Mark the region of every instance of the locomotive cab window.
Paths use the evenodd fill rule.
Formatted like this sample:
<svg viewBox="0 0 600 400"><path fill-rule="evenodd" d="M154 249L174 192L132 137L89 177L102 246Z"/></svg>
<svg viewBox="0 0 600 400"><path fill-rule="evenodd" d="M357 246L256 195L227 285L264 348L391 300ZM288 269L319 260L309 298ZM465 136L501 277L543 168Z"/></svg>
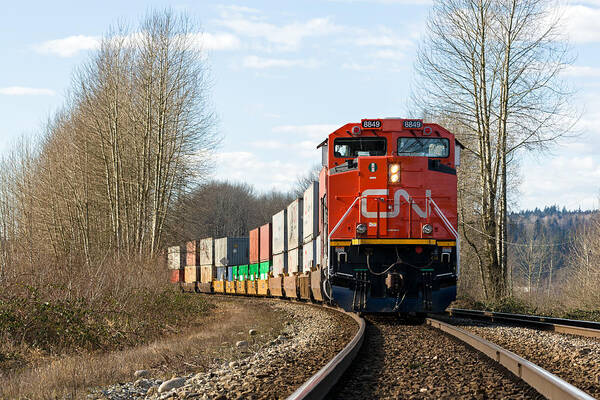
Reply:
<svg viewBox="0 0 600 400"><path fill-rule="evenodd" d="M334 156L340 158L353 158L363 156L381 156L386 155L386 138L337 138L334 142Z"/></svg>
<svg viewBox="0 0 600 400"><path fill-rule="evenodd" d="M440 138L405 137L398 138L398 148L397 152L398 156L417 156L421 157L444 158L449 157L449 143L448 139Z"/></svg>

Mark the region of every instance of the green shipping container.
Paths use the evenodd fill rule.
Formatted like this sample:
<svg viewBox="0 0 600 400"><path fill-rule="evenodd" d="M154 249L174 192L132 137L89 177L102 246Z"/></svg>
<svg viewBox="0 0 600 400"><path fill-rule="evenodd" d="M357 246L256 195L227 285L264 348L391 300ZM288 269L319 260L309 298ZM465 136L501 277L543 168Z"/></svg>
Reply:
<svg viewBox="0 0 600 400"><path fill-rule="evenodd" d="M271 272L272 266L272 261L264 261L259 264L259 279L264 280L268 279L269 275L270 270Z"/></svg>
<svg viewBox="0 0 600 400"><path fill-rule="evenodd" d="M253 264L250 264L249 267L249 280L254 281L254 280L259 278L259 264L257 263Z"/></svg>
<svg viewBox="0 0 600 400"><path fill-rule="evenodd" d="M238 266L233 266L233 280L236 281L238 280Z"/></svg>
<svg viewBox="0 0 600 400"><path fill-rule="evenodd" d="M248 280L248 265L242 265L238 267L238 273L239 279L240 281L244 281Z"/></svg>

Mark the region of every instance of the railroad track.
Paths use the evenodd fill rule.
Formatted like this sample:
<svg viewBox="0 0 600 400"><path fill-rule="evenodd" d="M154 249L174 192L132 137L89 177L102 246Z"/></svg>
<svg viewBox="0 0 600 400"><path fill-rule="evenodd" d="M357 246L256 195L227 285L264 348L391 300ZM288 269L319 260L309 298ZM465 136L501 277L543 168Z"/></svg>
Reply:
<svg viewBox="0 0 600 400"><path fill-rule="evenodd" d="M386 318L369 316L368 327L358 316L353 315L360 327L356 335L349 344L324 367L291 395L288 399L321 399L326 397L330 399L404 397L427 398L485 397L494 398L535 398L592 400L593 397L533 363L478 336L433 318L427 318L424 325L412 325ZM498 364L502 367L481 374L481 362L486 356L489 364ZM443 382L449 387L441 388L426 382ZM398 352L398 346L408 345L408 350L403 354ZM362 341L366 341L366 348L359 351ZM466 346L478 351L463 352ZM447 334L461 342L449 340ZM444 348L453 349L444 355ZM438 335L432 333L430 328L434 328ZM350 361L358 356L355 364Z"/></svg>
<svg viewBox="0 0 600 400"><path fill-rule="evenodd" d="M576 320L539 316L474 310L452 308L447 311L450 316L491 321L492 322L503 322L533 327L537 329L551 330L560 333L596 338L600 338L600 322Z"/></svg>

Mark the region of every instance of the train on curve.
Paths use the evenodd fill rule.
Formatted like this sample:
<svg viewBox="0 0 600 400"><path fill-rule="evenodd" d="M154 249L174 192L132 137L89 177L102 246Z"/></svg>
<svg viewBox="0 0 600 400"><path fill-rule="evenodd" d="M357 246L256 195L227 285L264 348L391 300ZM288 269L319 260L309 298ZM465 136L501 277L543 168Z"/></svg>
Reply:
<svg viewBox="0 0 600 400"><path fill-rule="evenodd" d="M459 242L457 212L457 182L456 169L459 164L461 146L452 133L441 126L416 119L387 118L383 119L365 119L358 123L349 123L332 132L318 147L322 154L322 167L318 179L306 189L303 197L295 200L285 209L273 216L272 221L251 231L246 238L203 239L168 248L168 265L171 272L171 281L179 284L185 290L259 296L295 298L334 304L348 311L419 314L442 311L455 299L457 279L459 272Z"/></svg>

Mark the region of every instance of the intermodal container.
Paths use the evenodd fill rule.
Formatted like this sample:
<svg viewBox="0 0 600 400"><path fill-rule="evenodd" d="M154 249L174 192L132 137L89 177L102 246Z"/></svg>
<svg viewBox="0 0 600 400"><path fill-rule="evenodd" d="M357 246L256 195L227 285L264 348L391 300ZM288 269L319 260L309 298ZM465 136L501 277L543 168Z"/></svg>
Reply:
<svg viewBox="0 0 600 400"><path fill-rule="evenodd" d="M272 251L273 255L279 255L284 253L287 249L287 208L279 212L272 217Z"/></svg>
<svg viewBox="0 0 600 400"><path fill-rule="evenodd" d="M169 279L171 283L174 283L183 282L184 278L184 269L170 269L169 272Z"/></svg>
<svg viewBox="0 0 600 400"><path fill-rule="evenodd" d="M242 265L238 267L238 280L243 281L249 280L248 279L249 265Z"/></svg>
<svg viewBox="0 0 600 400"><path fill-rule="evenodd" d="M238 271L239 267L237 266L233 266L233 280L236 281L238 280Z"/></svg>
<svg viewBox="0 0 600 400"><path fill-rule="evenodd" d="M303 251L302 247L288 250L287 256L288 260L288 273L290 274L298 272L303 270L303 266L302 261Z"/></svg>
<svg viewBox="0 0 600 400"><path fill-rule="evenodd" d="M186 244L186 266L199 266L199 258L200 254L199 249L199 241L193 240L195 241L188 241Z"/></svg>
<svg viewBox="0 0 600 400"><path fill-rule="evenodd" d="M303 265L302 272L310 272L311 268L316 266L316 240L313 240L304 244L302 249L303 251L303 258L302 256Z"/></svg>
<svg viewBox="0 0 600 400"><path fill-rule="evenodd" d="M307 243L315 239L318 234L319 224L319 195L318 182L313 181L306 191L304 192L303 201L303 243Z"/></svg>
<svg viewBox="0 0 600 400"><path fill-rule="evenodd" d="M264 261L259 264L259 279L264 280L268 279L270 273L272 269L272 262L270 261Z"/></svg>
<svg viewBox="0 0 600 400"><path fill-rule="evenodd" d="M184 269L184 282L187 283L192 283L197 282L199 279L198 274L198 266L186 266Z"/></svg>
<svg viewBox="0 0 600 400"><path fill-rule="evenodd" d="M249 258L249 238L226 238L215 239L215 266L228 266L248 264Z"/></svg>
<svg viewBox="0 0 600 400"><path fill-rule="evenodd" d="M184 267L185 261L185 251L182 251L181 246L172 246L168 248L168 268L172 270L178 270Z"/></svg>
<svg viewBox="0 0 600 400"><path fill-rule="evenodd" d="M227 267L216 267L216 280L222 281L227 280Z"/></svg>
<svg viewBox="0 0 600 400"><path fill-rule="evenodd" d="M234 281L234 266L229 266L231 267L227 267L227 281Z"/></svg>
<svg viewBox="0 0 600 400"><path fill-rule="evenodd" d="M323 266L323 248L321 240L321 235L318 235L315 240L316 242L316 257L315 264L319 266Z"/></svg>
<svg viewBox="0 0 600 400"><path fill-rule="evenodd" d="M259 278L259 263L249 264L249 280L253 281L254 280L258 280Z"/></svg>
<svg viewBox="0 0 600 400"><path fill-rule="evenodd" d="M200 245L199 244L200 252L200 266L210 266L214 265L214 242L213 238L204 238L199 241Z"/></svg>
<svg viewBox="0 0 600 400"><path fill-rule="evenodd" d="M207 266L201 266L200 268L201 274L200 272L201 277L200 281L203 283L208 283L213 281L216 277L216 269L213 265L209 265Z"/></svg>
<svg viewBox="0 0 600 400"><path fill-rule="evenodd" d="M260 237L260 228L255 228L249 232L249 263L253 264L259 262L260 258L259 259Z"/></svg>
<svg viewBox="0 0 600 400"><path fill-rule="evenodd" d="M282 254L277 254L273 255L273 275L276 277L284 274L288 272L287 257L287 253L280 253Z"/></svg>
<svg viewBox="0 0 600 400"><path fill-rule="evenodd" d="M303 227L303 199L299 198L290 203L287 209L287 248L288 250L296 249L302 245L303 241L303 233L302 235Z"/></svg>
<svg viewBox="0 0 600 400"><path fill-rule="evenodd" d="M259 258L260 262L268 261L272 259L272 223L268 223L260 227L260 249L259 253L260 257Z"/></svg>

